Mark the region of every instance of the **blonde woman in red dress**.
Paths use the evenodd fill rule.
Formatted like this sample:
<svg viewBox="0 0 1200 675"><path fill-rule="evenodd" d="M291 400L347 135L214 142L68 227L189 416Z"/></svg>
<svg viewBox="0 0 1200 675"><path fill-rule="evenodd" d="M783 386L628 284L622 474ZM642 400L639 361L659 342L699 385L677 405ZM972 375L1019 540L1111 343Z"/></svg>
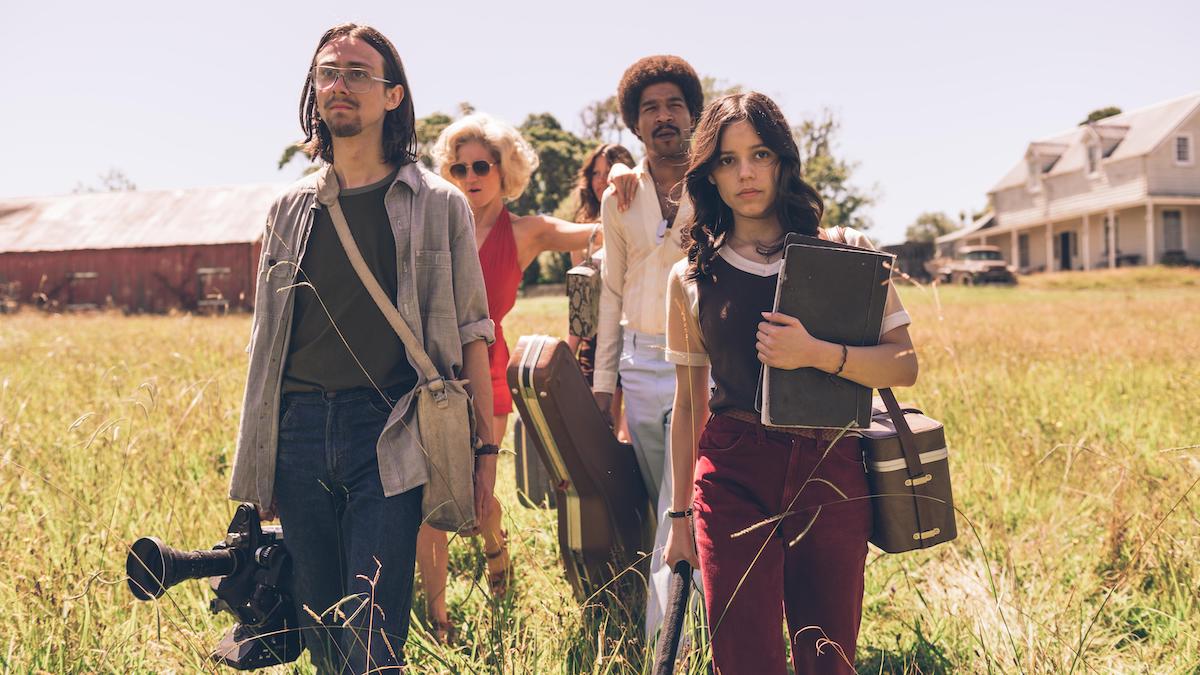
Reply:
<svg viewBox="0 0 1200 675"><path fill-rule="evenodd" d="M500 323L514 305L524 269L543 251L568 251L584 248L593 227L542 215L513 216L505 204L521 196L539 162L535 152L514 127L488 115L476 112L455 122L442 131L431 153L441 175L451 181L466 195L474 217L476 241L488 296L489 313L496 326L496 341L489 349L494 411L492 438L503 439L513 401L505 379L509 353ZM443 641L452 637L453 629L449 621L445 598L448 546L446 533L423 525L419 533L417 555L427 599L429 620L437 637ZM506 596L512 574L499 502L494 499L480 530L484 540L490 590L499 600Z"/></svg>

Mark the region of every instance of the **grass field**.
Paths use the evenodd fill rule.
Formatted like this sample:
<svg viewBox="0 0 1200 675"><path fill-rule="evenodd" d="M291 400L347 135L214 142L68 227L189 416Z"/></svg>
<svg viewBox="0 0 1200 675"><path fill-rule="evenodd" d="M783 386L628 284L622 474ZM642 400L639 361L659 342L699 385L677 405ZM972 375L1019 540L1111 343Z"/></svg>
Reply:
<svg viewBox="0 0 1200 675"><path fill-rule="evenodd" d="M957 541L922 553L869 556L859 672L1200 673L1200 408L1200 273L1165 268L1035 276L1016 288L903 288L922 367L918 386L901 394L946 423L961 533ZM208 548L222 535L234 507L225 497L244 377L249 318L46 316L28 310L0 321L0 566L7 570L0 588L0 670L7 672L191 672L211 670L204 657L230 623L207 614L207 591L200 582L182 583L156 604L132 600L122 579L126 544L151 533L180 548ZM483 568L478 542L452 544L450 602L464 642L458 649L436 647L416 621L408 652L417 672L644 673L648 666L622 613L579 609L559 571L553 513L523 508L516 501L511 457L502 457L500 486L520 588L514 602L493 609L479 580ZM539 298L520 301L505 327L508 336L564 332L565 300Z"/></svg>

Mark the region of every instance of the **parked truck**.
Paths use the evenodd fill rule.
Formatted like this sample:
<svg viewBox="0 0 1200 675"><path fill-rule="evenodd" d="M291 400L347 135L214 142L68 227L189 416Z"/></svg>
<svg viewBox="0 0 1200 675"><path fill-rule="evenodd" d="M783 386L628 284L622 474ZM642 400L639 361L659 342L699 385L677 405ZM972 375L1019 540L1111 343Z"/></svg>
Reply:
<svg viewBox="0 0 1200 675"><path fill-rule="evenodd" d="M932 279L945 283L964 285L973 285L993 283L1008 284L1017 284L1015 269L1005 261L998 247L987 245L961 246L952 257L937 257L927 262L925 266Z"/></svg>

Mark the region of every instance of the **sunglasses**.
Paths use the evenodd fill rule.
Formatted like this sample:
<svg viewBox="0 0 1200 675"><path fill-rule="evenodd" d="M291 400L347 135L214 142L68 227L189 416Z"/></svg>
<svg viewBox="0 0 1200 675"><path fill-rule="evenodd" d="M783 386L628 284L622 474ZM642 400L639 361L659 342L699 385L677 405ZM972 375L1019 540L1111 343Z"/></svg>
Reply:
<svg viewBox="0 0 1200 675"><path fill-rule="evenodd" d="M469 170L479 177L483 177L489 174L492 166L496 165L496 162L489 162L482 160L478 160L469 164L462 162L451 164L449 170L452 177L460 180L466 178Z"/></svg>

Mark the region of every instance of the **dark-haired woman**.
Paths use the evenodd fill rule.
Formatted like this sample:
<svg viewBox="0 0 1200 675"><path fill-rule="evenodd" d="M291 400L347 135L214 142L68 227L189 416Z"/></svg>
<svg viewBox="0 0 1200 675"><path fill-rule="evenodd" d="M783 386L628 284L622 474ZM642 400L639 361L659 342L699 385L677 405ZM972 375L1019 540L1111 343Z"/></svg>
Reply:
<svg viewBox="0 0 1200 675"><path fill-rule="evenodd" d="M600 219L600 208L603 195L609 184L610 172L618 163L631 169L636 163L630 151L621 144L602 144L593 150L584 161L578 174L576 193L579 204L575 213L575 223L598 223Z"/></svg>
<svg viewBox="0 0 1200 675"><path fill-rule="evenodd" d="M873 524L858 437L829 431L765 427L753 411L760 364L783 369L810 367L872 387L909 386L916 380L917 361L907 329L910 320L891 287L878 346L850 347L815 339L797 319L771 312L787 232L838 238L855 245L871 246L863 234L841 228L831 234L818 229L824 205L815 191L801 179L798 151L784 116L769 98L754 92L723 97L707 106L693 137L693 154L685 181L695 207L688 257L673 268L668 289L668 359L676 364L677 381L671 442L674 483L671 529L664 555L669 565L684 558L702 570L715 667L722 673L786 673L785 653L779 630L785 614L796 673L851 672L861 614L867 541ZM716 386L709 392L709 372Z"/></svg>
<svg viewBox="0 0 1200 675"><path fill-rule="evenodd" d="M578 205L574 218L575 223L586 223L595 225L596 246L603 245L602 232L599 228L601 199L609 184L610 171L617 167L632 169L636 162L628 149L618 144L602 144L593 150L584 161L578 174L576 190ZM568 337L568 346L577 359L589 385L591 385L596 345L596 335L582 338L572 335ZM613 395L611 414L618 437L624 441L628 442L628 431L621 409L622 399L619 383ZM583 261L587 251L574 251L571 255L573 265ZM601 248L592 255L597 261L604 256ZM630 191L636 194L636 182Z"/></svg>

